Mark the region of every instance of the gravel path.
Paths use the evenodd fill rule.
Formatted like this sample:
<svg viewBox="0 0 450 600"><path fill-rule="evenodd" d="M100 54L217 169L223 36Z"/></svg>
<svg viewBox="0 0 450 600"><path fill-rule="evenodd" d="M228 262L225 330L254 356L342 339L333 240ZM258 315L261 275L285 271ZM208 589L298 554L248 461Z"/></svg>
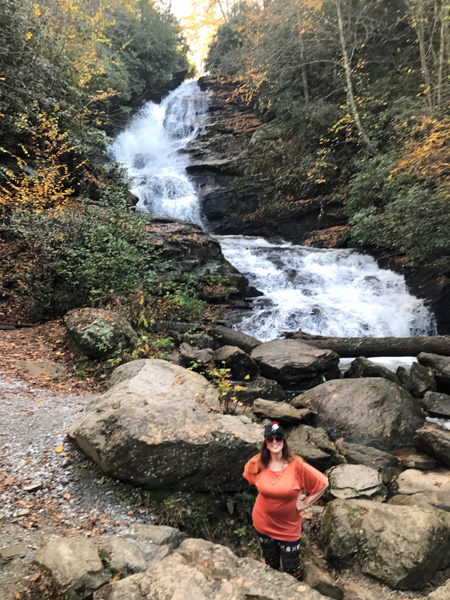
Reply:
<svg viewBox="0 0 450 600"><path fill-rule="evenodd" d="M0 372L0 533L0 548L22 545L27 553L24 557L18 557L0 567L0 599L6 600L29 597L29 578L37 571L32 562L34 551L52 537L82 535L95 539L104 534L127 535L135 522L154 522L145 510L133 512L130 506L116 500L126 498L136 489L108 477L80 451L69 444L66 437L67 428L85 408L90 396L57 396L44 389L22 381L16 381Z"/></svg>

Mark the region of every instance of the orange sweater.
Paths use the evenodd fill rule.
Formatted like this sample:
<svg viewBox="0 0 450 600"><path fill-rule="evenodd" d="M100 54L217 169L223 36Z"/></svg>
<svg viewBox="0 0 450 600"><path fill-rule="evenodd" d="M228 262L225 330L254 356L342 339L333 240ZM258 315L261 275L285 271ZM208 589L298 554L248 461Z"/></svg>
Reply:
<svg viewBox="0 0 450 600"><path fill-rule="evenodd" d="M258 474L259 454L248 461L245 467L243 475L250 484L255 484L259 492L253 510L253 524L257 532L281 541L296 541L301 537L302 514L297 511L296 506L298 494L303 491L308 495L313 495L323 488L328 481L326 476L297 456L291 461L274 484L270 483L266 468ZM275 481L276 477L271 471L270 480Z"/></svg>

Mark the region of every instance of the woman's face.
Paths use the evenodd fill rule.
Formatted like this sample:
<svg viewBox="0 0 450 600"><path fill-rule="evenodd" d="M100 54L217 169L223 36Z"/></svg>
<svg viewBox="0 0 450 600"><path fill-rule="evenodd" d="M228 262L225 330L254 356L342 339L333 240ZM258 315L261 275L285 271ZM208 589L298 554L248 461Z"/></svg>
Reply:
<svg viewBox="0 0 450 600"><path fill-rule="evenodd" d="M284 439L281 435L273 434L275 435L270 435L265 438L266 440L266 444L269 451L273 453L277 453L281 451L283 448L284 443Z"/></svg>

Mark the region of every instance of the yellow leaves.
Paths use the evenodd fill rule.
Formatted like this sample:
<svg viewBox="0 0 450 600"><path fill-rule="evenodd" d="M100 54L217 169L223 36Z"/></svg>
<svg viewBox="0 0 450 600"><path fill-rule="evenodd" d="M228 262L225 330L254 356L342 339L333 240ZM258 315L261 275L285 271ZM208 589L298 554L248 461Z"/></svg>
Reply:
<svg viewBox="0 0 450 600"><path fill-rule="evenodd" d="M27 40L30 40L31 39L33 34L29 31L26 36Z"/></svg>
<svg viewBox="0 0 450 600"><path fill-rule="evenodd" d="M32 124L26 115L19 114L16 119L16 127L25 131L30 135L30 144L26 147L22 146L23 154L33 156L33 170L29 169L24 159L18 156L13 156L20 172L8 172L8 183L0 186L0 204L8 207L13 210L19 208L24 209L28 208L36 212L41 212L45 209L58 209L66 205L74 190L70 186L70 175L64 160L65 156L73 149L68 147L66 141L67 133L60 133L56 114L38 113L37 124Z"/></svg>
<svg viewBox="0 0 450 600"><path fill-rule="evenodd" d="M434 183L436 180L445 181L450 178L450 118L438 120L431 117L424 116L414 126L414 131L415 135L419 134L420 139L409 142L405 147L405 155L403 159L396 168L391 171L390 178L395 174L399 172L405 172L413 175L425 183Z"/></svg>
<svg viewBox="0 0 450 600"><path fill-rule="evenodd" d="M59 453L63 452L64 448L63 446L59 446L54 450L58 453Z"/></svg>

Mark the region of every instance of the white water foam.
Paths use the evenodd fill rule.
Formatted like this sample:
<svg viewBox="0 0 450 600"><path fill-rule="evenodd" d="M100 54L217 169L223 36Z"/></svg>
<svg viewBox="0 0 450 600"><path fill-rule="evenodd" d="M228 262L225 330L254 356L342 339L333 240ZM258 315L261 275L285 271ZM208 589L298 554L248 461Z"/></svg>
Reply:
<svg viewBox="0 0 450 600"><path fill-rule="evenodd" d="M318 249L286 243L274 244L264 239L238 236L219 237L225 257L249 279L249 283L265 295L254 299L254 310L240 321L237 328L264 341L279 338L283 332L302 330L310 334L343 337L383 337L387 336L404 337L437 333L433 317L422 301L409 294L403 277L391 271L380 269L372 257L349 250L336 250Z"/></svg>
<svg viewBox="0 0 450 600"><path fill-rule="evenodd" d="M155 215L174 218L202 225L199 202L195 189L186 172L189 158L180 152L190 141L196 137L207 113L208 108L206 97L200 90L197 83L191 82L182 85L167 96L160 105L149 101L140 112L132 118L126 130L118 136L108 150L115 160L125 165L134 183L132 191L139 199L136 209Z"/></svg>
<svg viewBox="0 0 450 600"><path fill-rule="evenodd" d="M436 329L433 317L422 301L410 295L406 287L404 278L390 271L380 269L373 258L348 250L323 250L286 243L274 244L264 239L241 236L224 236L218 238L227 259L249 279L251 285L260 290L265 295L254 300L254 309L237 323L236 328L263 341L279 338L283 332L301 329L308 333L335 336L392 336L400 337L435 334ZM159 105L150 102L131 120L127 129L116 138L109 151L116 160L126 165L135 185L133 191L139 198L138 209L151 214L179 219L204 226L197 193L186 173L189 157L181 152L197 135L205 121L208 108L205 95L196 83L185 83L174 91Z"/></svg>

